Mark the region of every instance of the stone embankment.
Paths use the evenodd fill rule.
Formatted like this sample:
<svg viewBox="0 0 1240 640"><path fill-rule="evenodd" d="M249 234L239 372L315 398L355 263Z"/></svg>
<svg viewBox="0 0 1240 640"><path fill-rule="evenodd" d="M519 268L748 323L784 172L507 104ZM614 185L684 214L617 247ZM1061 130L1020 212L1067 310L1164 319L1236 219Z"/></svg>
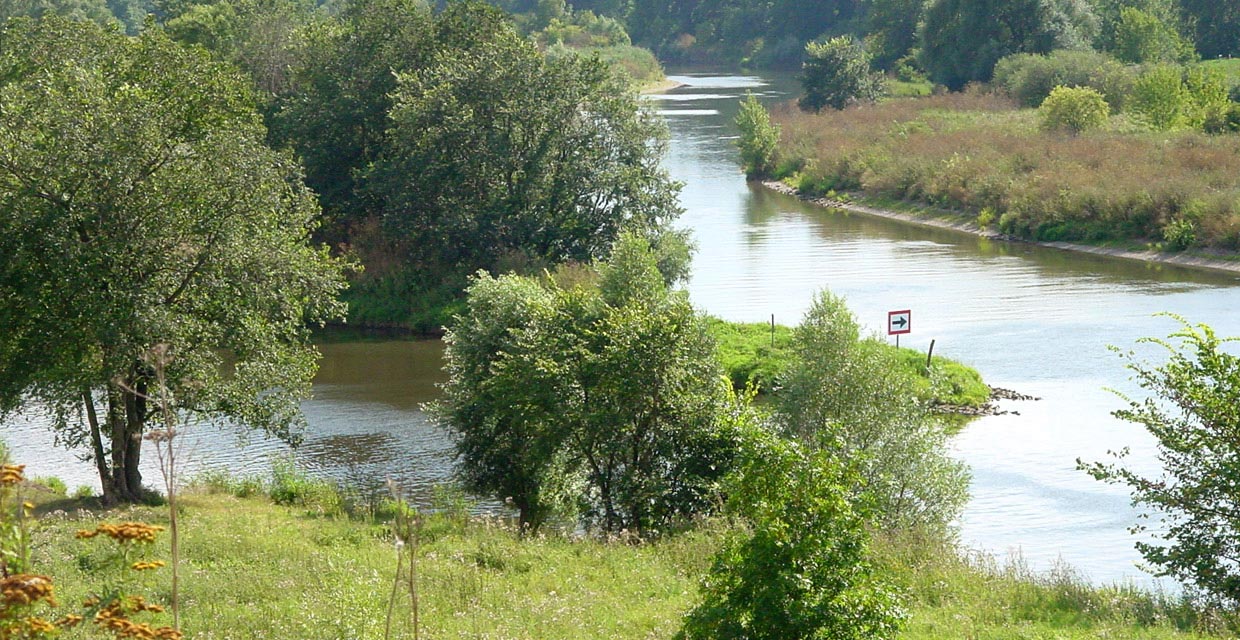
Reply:
<svg viewBox="0 0 1240 640"><path fill-rule="evenodd" d="M1041 398L1023 394L1007 389L996 387L990 387L990 401L978 406L969 406L942 404L934 406L935 411L948 414L968 416L1020 415L1019 411L1011 410L1001 410L994 401L999 400L1028 401L1037 401Z"/></svg>

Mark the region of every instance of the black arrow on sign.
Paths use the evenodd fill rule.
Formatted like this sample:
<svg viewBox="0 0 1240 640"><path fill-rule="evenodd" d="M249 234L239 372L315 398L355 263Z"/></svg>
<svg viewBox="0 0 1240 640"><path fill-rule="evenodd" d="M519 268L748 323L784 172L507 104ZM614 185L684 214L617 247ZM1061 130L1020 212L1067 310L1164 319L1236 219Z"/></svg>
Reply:
<svg viewBox="0 0 1240 640"><path fill-rule="evenodd" d="M905 317L899 317L892 321L892 325L901 328L902 328L909 323Z"/></svg>

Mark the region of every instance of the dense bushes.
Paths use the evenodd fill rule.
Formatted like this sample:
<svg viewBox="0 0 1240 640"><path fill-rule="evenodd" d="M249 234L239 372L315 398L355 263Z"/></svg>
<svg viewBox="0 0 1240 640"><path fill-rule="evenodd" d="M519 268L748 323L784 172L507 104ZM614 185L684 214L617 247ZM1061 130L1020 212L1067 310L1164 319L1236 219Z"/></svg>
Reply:
<svg viewBox="0 0 1240 640"><path fill-rule="evenodd" d="M1118 111L1123 108L1125 98L1131 91L1136 75L1134 71L1105 54L1092 51L1078 51L1058 50L1047 55L1031 54L1017 54L1003 58L995 65L993 85L1005 91L1024 107L1035 107L1041 104L1056 86L1083 87L1093 88L1105 97L1112 110Z"/></svg>

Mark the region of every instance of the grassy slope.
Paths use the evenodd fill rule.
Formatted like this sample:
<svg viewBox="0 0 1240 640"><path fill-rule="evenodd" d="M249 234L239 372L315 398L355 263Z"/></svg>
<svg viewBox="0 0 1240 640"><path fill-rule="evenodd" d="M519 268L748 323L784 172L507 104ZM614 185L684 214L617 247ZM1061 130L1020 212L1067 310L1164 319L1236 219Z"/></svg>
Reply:
<svg viewBox="0 0 1240 640"><path fill-rule="evenodd" d="M422 638L671 638L696 597L696 586L722 535L717 526L655 544L637 546L550 536L521 540L496 522L443 519L426 526L420 564ZM276 506L265 499L196 494L183 501L183 626L189 637L202 639L293 638L310 640L382 638L387 597L394 568L393 551L383 526L308 513L305 508ZM1017 569L984 569L926 545L884 544L880 555L895 581L909 590L911 618L901 638L1189 638L1170 627L1168 613L1147 597L1122 591L1089 589L1069 577L1033 578ZM76 515L45 518L36 535L35 567L55 578L61 603L75 603L104 578L90 570L102 541L74 541L73 531L94 526L96 515L78 511ZM138 591L159 602L167 599L168 568L148 573ZM108 521L129 520L164 521L163 511L139 508L102 515ZM152 553L167 558L166 533Z"/></svg>
<svg viewBox="0 0 1240 640"><path fill-rule="evenodd" d="M776 325L773 340L771 326L764 323L734 323L710 318L710 329L717 341L720 360L733 385L740 388L751 381L761 393L769 393L778 388L780 377L792 361L793 328ZM936 356L932 362L934 369L941 377L941 385L937 390L933 389L925 370L926 357L924 353L881 343L894 352L897 362L905 372L915 377L923 399L954 405L979 406L989 399L989 390L976 370L957 362Z"/></svg>

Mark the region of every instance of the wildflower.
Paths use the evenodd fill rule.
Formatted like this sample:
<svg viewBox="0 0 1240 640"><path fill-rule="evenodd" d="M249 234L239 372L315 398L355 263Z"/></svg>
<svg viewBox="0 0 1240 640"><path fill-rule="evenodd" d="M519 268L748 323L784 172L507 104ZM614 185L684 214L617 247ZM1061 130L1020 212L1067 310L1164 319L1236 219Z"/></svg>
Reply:
<svg viewBox="0 0 1240 640"><path fill-rule="evenodd" d="M118 524L101 524L94 530L79 530L75 536L80 539L92 538L102 533L106 535L119 543L153 543L158 532L163 531L165 527L137 522L126 522Z"/></svg>
<svg viewBox="0 0 1240 640"><path fill-rule="evenodd" d="M68 614L54 623L57 627L67 628L71 628L76 626L81 623L84 619L82 616L73 614Z"/></svg>
<svg viewBox="0 0 1240 640"><path fill-rule="evenodd" d="M24 481L24 471L25 465L15 465L8 464L0 466L0 485L8 486L15 485Z"/></svg>
<svg viewBox="0 0 1240 640"><path fill-rule="evenodd" d="M142 561L136 562L131 565L131 568L136 571L142 571L156 569L165 566L165 562L156 560L158 561Z"/></svg>
<svg viewBox="0 0 1240 640"><path fill-rule="evenodd" d="M51 633L57 630L55 626L50 622L41 618L35 617L29 617L24 620L24 622L27 628L34 633Z"/></svg>
<svg viewBox="0 0 1240 640"><path fill-rule="evenodd" d="M51 578L46 576L26 574L16 574L0 580L0 602L5 606L27 605L45 599L52 607L57 606L53 596L53 586Z"/></svg>

